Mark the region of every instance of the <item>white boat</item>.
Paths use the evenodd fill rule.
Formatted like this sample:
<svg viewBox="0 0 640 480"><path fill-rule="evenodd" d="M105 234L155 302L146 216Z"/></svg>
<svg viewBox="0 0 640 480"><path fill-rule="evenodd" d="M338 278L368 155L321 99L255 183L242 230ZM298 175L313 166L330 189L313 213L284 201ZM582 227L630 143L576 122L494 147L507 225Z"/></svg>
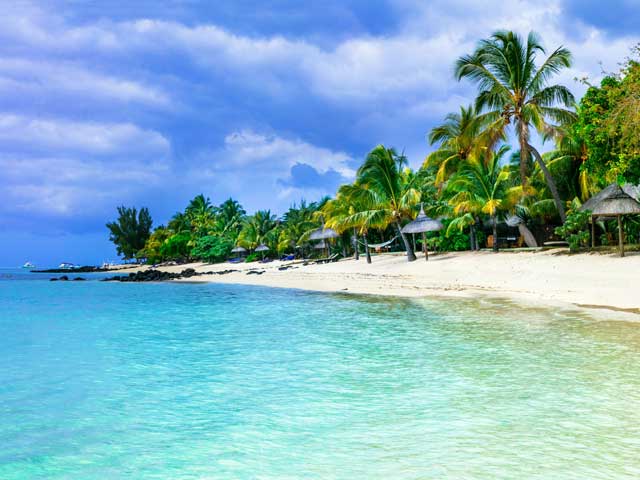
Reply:
<svg viewBox="0 0 640 480"><path fill-rule="evenodd" d="M76 267L74 264L66 262L64 262L60 264L58 268L61 269L70 270L76 268Z"/></svg>
<svg viewBox="0 0 640 480"><path fill-rule="evenodd" d="M27 269L32 269L36 267L34 264L28 261L21 267Z"/></svg>

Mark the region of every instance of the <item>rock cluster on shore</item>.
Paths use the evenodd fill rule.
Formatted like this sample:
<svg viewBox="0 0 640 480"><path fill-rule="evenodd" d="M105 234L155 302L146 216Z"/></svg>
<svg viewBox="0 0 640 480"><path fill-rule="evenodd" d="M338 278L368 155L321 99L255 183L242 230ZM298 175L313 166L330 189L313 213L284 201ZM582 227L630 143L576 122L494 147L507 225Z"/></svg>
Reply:
<svg viewBox="0 0 640 480"><path fill-rule="evenodd" d="M203 275L214 275L212 274L222 275L239 271L232 269L217 271L198 272L192 268L187 268L178 273L164 271L153 269L145 270L129 274L125 276L121 275L111 277L103 279L103 281L136 282L156 282L187 278Z"/></svg>

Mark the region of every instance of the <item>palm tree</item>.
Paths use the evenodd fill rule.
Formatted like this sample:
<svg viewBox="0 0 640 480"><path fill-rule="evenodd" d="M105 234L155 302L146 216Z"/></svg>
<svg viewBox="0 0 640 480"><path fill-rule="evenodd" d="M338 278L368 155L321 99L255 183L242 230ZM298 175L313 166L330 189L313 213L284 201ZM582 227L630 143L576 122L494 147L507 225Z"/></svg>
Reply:
<svg viewBox="0 0 640 480"><path fill-rule="evenodd" d="M521 183L526 188L526 166L530 153L534 156L543 173L561 219L564 223L566 218L564 206L559 195L553 178L539 153L530 143L530 130L532 126L542 135L549 127L549 121L565 124L572 122L576 118L574 113L562 107L571 107L574 103L574 97L566 87L559 85L547 85L550 77L571 65L571 54L567 49L560 47L553 51L538 68L535 62L538 53L545 53L536 34L532 32L528 35L526 46L520 36L511 31L498 31L489 38L480 42L473 54L460 57L456 62L455 71L457 79L468 78L478 85L479 91L475 105L477 112L485 111L485 120L498 129L506 130L509 125L513 125L519 143L521 154Z"/></svg>
<svg viewBox="0 0 640 480"><path fill-rule="evenodd" d="M282 220L282 229L279 235L278 242L278 251L283 252L289 251L299 245L306 242L305 234L321 226L321 222L314 216L318 209L318 205L316 202L308 203L303 198L299 205L293 204L283 216Z"/></svg>
<svg viewBox="0 0 640 480"><path fill-rule="evenodd" d="M367 263L372 263L368 240L368 234L370 229L384 229L388 224L386 213L378 208L378 197L371 191L357 181L353 184L348 184L340 186L336 199L337 205L328 202L323 210L328 210L326 224L330 228L342 231L353 228L354 245L356 261L359 257L358 247L359 235L363 238Z"/></svg>
<svg viewBox="0 0 640 480"><path fill-rule="evenodd" d="M588 152L586 143L567 126L562 126L554 130L553 134L556 144L556 149L543 156L550 171L554 173L554 177L563 179L567 185L568 194L572 197L578 197L583 202L599 190L594 179L589 175L587 170L583 166L588 159Z"/></svg>
<svg viewBox="0 0 640 480"><path fill-rule="evenodd" d="M364 163L357 172L357 183L367 194L360 197L369 197L368 199L362 198L363 203L368 206L369 210L361 212L361 216L370 218L373 223L394 226L404 242L408 261L415 261L416 257L408 238L401 230L401 224L403 220L412 218L413 208L420 202L421 192L417 180L419 176L412 174L409 169L401 170L401 163L398 159L399 155L392 149L379 145L369 153Z"/></svg>
<svg viewBox="0 0 640 480"><path fill-rule="evenodd" d="M189 204L185 210L185 214L190 221L194 233L197 237L201 237L207 234L212 227L215 219L215 209L211 203L209 198L204 196L203 194L199 194L195 198L191 200Z"/></svg>
<svg viewBox="0 0 640 480"><path fill-rule="evenodd" d="M440 147L428 155L423 164L423 168L437 167L435 181L436 185L442 185L454 171L472 155L480 152L483 146L488 147L492 140L490 130L484 129L483 118L479 116L473 106L465 107L461 105L459 113L451 113L446 116L444 123L433 128L428 137L431 145L438 143Z"/></svg>
<svg viewBox="0 0 640 480"><path fill-rule="evenodd" d="M239 202L231 198L229 198L218 207L216 219L216 233L223 235L228 235L234 237L233 240L235 240L241 228L243 219L246 214L246 212L240 204Z"/></svg>
<svg viewBox="0 0 640 480"><path fill-rule="evenodd" d="M497 219L498 215L512 209L522 192L522 187L511 187L509 171L500 164L501 159L509 147L503 147L495 153L489 151L471 159L461 167L459 171L450 179L445 192L453 209L453 213L457 216L449 225L448 230L456 228L461 229L475 221L476 216L484 214L489 216L492 222L494 240L493 245L494 251L498 252L497 229Z"/></svg>
<svg viewBox="0 0 640 480"><path fill-rule="evenodd" d="M252 250L261 244L265 244L274 247L277 240L277 230L278 224L276 221L276 216L272 214L269 210L256 211L255 214L247 218L239 235L238 239L238 243L244 247Z"/></svg>

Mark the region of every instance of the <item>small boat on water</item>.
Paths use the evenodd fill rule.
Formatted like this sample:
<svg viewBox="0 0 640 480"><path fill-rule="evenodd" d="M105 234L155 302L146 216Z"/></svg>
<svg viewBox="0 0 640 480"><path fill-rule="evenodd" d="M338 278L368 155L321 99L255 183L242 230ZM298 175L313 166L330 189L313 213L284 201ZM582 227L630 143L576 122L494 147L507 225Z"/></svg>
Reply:
<svg viewBox="0 0 640 480"><path fill-rule="evenodd" d="M32 262L26 261L22 267L22 268L29 269L34 269L36 267Z"/></svg>

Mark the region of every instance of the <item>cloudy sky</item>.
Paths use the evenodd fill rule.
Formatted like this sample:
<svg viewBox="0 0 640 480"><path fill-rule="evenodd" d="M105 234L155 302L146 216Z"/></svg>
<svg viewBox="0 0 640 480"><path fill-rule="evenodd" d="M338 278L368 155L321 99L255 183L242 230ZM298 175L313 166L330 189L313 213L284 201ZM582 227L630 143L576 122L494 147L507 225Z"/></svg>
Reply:
<svg viewBox="0 0 640 480"><path fill-rule="evenodd" d="M332 193L340 183L349 180L366 152L380 142L406 152L415 167L430 150L424 136L445 114L472 100L473 88L452 78L452 65L457 56L472 51L474 44L497 29L536 30L549 50L563 44L574 53L575 65L559 79L579 96L584 90L574 77L600 78L602 70L612 71L640 39L640 0L602 1L416 0L298 0L140 1L69 1L29 2L14 0L0 4L0 266L14 266L29 259L41 265L65 261L87 263L116 258L104 226L119 205L148 206L157 225L164 222L199 192L219 203L232 195L250 211L264 207L281 214L291 203Z"/></svg>

